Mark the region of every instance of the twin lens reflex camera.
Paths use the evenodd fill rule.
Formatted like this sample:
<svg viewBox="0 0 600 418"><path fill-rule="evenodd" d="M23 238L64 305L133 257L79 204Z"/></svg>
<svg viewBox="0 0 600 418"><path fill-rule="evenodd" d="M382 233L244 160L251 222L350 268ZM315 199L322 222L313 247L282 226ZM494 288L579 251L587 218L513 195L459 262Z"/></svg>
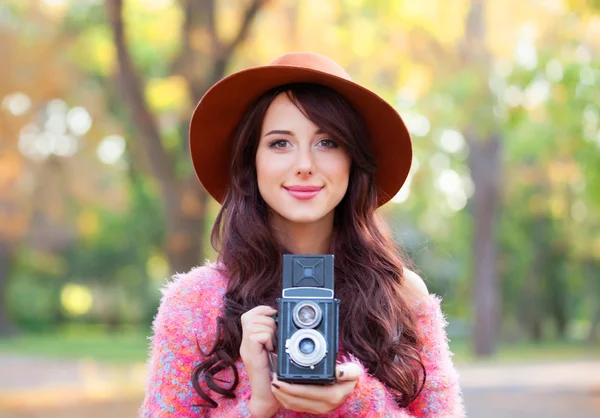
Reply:
<svg viewBox="0 0 600 418"><path fill-rule="evenodd" d="M283 284L282 297L277 299L279 307L278 318L277 376L279 380L295 383L316 384L330 384L335 382L335 368L338 345L338 331L339 299L334 298L334 256L330 254L324 255L300 255L284 254L283 259Z"/></svg>

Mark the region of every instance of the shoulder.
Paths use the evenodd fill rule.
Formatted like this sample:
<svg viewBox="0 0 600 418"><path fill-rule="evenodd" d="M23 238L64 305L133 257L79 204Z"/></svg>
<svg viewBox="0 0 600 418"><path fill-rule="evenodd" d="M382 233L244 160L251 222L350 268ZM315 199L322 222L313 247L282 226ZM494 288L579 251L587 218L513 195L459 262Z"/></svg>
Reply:
<svg viewBox="0 0 600 418"><path fill-rule="evenodd" d="M215 319L220 313L222 305L222 297L226 288L226 276L217 265L207 263L188 272L173 275L161 289L162 297L152 327L152 334L150 338L150 353L146 396L142 408L144 416L164 416L169 411L187 411L186 416L192 416L193 405L200 400L190 384L190 376L195 364L202 360L201 352L207 352L214 343L216 324Z"/></svg>
<svg viewBox="0 0 600 418"><path fill-rule="evenodd" d="M161 289L162 295L158 311L153 324L154 331L157 335L173 333L186 333L198 330L207 324L212 324L214 318L219 315L223 303L222 299L226 289L226 273L218 265L208 263L202 266L194 268L187 273L175 274Z"/></svg>
<svg viewBox="0 0 600 418"><path fill-rule="evenodd" d="M409 269L404 268L404 284L411 293L416 299L421 298L425 296L429 296L429 292L427 287L425 283L421 277L416 273Z"/></svg>
<svg viewBox="0 0 600 418"><path fill-rule="evenodd" d="M173 300L183 301L188 300L193 301L195 298L215 293L223 293L226 286L226 274L224 268L220 265L208 262L201 266L193 268L188 272L175 274L171 278L161 289L162 297L162 303Z"/></svg>
<svg viewBox="0 0 600 418"><path fill-rule="evenodd" d="M434 321L444 325L445 319L441 309L442 298L435 294L430 294L426 285L422 278L416 273L406 268L404 270L404 287L407 291L407 299L412 306L416 315L420 318L429 321Z"/></svg>

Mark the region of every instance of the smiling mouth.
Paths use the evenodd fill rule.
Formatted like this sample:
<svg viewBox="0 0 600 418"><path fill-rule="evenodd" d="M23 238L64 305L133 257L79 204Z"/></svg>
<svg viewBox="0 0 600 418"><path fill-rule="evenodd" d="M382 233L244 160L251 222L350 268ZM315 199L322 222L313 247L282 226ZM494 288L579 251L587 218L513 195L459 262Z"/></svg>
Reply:
<svg viewBox="0 0 600 418"><path fill-rule="evenodd" d="M301 200L309 200L317 196L322 189L322 187L314 187L284 187L289 194L296 199Z"/></svg>

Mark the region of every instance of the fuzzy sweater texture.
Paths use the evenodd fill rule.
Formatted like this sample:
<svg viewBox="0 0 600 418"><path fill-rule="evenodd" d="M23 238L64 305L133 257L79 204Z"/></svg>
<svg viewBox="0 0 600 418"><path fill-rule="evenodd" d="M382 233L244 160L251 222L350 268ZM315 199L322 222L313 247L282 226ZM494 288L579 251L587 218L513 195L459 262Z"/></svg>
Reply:
<svg viewBox="0 0 600 418"><path fill-rule="evenodd" d="M228 399L210 391L201 380L201 388L220 404L216 409L201 408L194 406L205 402L194 390L191 383L191 374L194 367L204 360L197 348L197 343L206 352L214 342L217 316L221 314L228 278L213 264L208 263L185 274L177 274L162 290L163 296L153 324L148 370L149 374L144 401L139 411L139 417L252 417L247 407L252 391L241 359L236 363L239 379L235 399ZM342 405L323 417L424 417L433 418L465 416L458 375L452 361L445 329L447 323L441 310L439 296L431 295L422 300L416 307L418 327L423 343L421 358L426 368L427 376L424 388L416 400L406 408L398 407L387 387L364 369L354 390ZM297 418L315 415L281 409L273 416L279 418ZM217 377L225 379L233 378L233 373L229 370L218 372ZM338 357L338 362L347 360Z"/></svg>

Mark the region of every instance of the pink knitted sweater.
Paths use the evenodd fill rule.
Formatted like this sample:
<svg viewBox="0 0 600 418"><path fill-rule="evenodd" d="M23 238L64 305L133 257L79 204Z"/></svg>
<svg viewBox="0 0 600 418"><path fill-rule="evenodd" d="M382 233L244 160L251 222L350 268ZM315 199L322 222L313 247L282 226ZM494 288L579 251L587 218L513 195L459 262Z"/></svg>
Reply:
<svg viewBox="0 0 600 418"><path fill-rule="evenodd" d="M221 312L226 286L226 277L210 264L193 269L189 273L177 275L165 286L158 313L154 321L149 366L149 379L143 404L140 410L140 417L251 417L247 406L252 392L242 361L236 363L240 381L236 390L236 399L227 399L210 391L201 383L203 390L219 403L218 409L210 409L193 407L204 402L192 387L190 377L194 366L204 359L197 350L196 340L204 351L210 348L214 342L216 318ZM436 417L465 417L457 373L452 362L445 331L446 322L440 307L440 300L437 296L429 295L416 308L418 323L424 345L421 354L427 373L427 381L419 397L406 409L398 407L386 387L379 381L364 370L353 392L340 407L325 417ZM281 409L274 416L283 418L311 416ZM227 379L233 376L231 370L219 372L218 376Z"/></svg>

